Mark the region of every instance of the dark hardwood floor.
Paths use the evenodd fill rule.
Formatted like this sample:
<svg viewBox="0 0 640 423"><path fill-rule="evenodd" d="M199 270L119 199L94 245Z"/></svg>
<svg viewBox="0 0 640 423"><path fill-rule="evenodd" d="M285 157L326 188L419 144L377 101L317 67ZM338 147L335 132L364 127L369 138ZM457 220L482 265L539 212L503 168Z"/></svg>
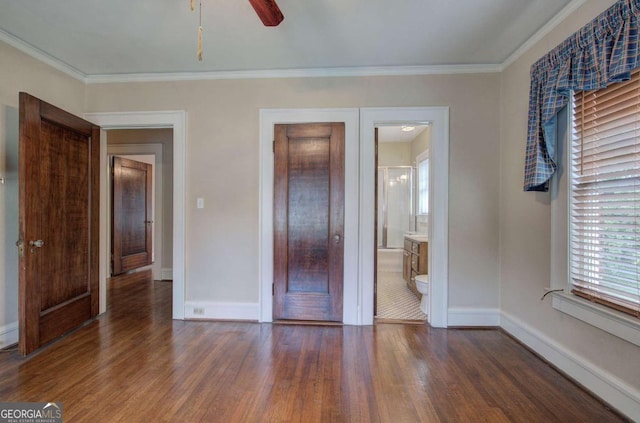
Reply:
<svg viewBox="0 0 640 423"><path fill-rule="evenodd" d="M499 330L440 330L418 325L378 324L371 327L282 325L252 323L171 321L171 282L148 282L137 277L112 282L109 291L109 311L99 319L24 359L16 352L0 354L0 402L29 401L62 401L65 422L460 422L614 422L623 420Z"/></svg>

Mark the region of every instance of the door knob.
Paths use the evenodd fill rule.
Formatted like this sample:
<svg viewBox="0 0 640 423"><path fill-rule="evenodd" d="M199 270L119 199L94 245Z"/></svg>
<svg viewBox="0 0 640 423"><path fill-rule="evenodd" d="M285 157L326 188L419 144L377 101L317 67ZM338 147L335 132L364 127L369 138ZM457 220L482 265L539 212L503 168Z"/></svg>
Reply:
<svg viewBox="0 0 640 423"><path fill-rule="evenodd" d="M336 244L339 244L341 240L341 236L339 234L335 234L337 235L334 235L334 239Z"/></svg>
<svg viewBox="0 0 640 423"><path fill-rule="evenodd" d="M29 243L30 246L40 248L44 245L44 241L42 240L34 240L36 241L31 240Z"/></svg>

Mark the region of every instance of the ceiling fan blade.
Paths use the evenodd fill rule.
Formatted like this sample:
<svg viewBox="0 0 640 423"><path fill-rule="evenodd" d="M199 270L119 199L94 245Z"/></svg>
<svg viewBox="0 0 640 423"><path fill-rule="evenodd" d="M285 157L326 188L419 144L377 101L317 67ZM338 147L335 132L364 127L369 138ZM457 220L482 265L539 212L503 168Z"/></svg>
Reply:
<svg viewBox="0 0 640 423"><path fill-rule="evenodd" d="M248 0L265 26L278 26L282 20L285 18L274 0Z"/></svg>

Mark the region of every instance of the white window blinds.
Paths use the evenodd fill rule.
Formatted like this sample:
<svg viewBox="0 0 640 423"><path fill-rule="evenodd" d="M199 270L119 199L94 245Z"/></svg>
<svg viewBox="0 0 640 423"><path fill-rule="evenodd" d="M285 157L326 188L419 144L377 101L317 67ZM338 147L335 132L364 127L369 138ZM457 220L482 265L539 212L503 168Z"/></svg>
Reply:
<svg viewBox="0 0 640 423"><path fill-rule="evenodd" d="M570 271L574 294L636 316L640 318L640 285L639 281L640 247L640 72L635 71L630 81L614 84L604 89L574 93L574 129L571 153L571 198Z"/></svg>

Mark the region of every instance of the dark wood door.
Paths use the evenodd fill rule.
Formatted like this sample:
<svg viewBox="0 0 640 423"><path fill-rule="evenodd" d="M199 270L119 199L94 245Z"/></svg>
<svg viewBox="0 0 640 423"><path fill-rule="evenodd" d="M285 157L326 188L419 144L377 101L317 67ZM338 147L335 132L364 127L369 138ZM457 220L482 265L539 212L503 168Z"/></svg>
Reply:
<svg viewBox="0 0 640 423"><path fill-rule="evenodd" d="M112 196L112 275L117 275L138 268L152 264L152 165L120 157L113 157Z"/></svg>
<svg viewBox="0 0 640 423"><path fill-rule="evenodd" d="M19 351L25 355L92 318L98 314L99 302L98 277L99 255L99 127L25 93L20 93L19 188L19 275Z"/></svg>
<svg viewBox="0 0 640 423"><path fill-rule="evenodd" d="M274 160L274 319L312 320L317 321L342 321L343 317L344 205L344 123L323 123L319 124L303 124L275 125Z"/></svg>

